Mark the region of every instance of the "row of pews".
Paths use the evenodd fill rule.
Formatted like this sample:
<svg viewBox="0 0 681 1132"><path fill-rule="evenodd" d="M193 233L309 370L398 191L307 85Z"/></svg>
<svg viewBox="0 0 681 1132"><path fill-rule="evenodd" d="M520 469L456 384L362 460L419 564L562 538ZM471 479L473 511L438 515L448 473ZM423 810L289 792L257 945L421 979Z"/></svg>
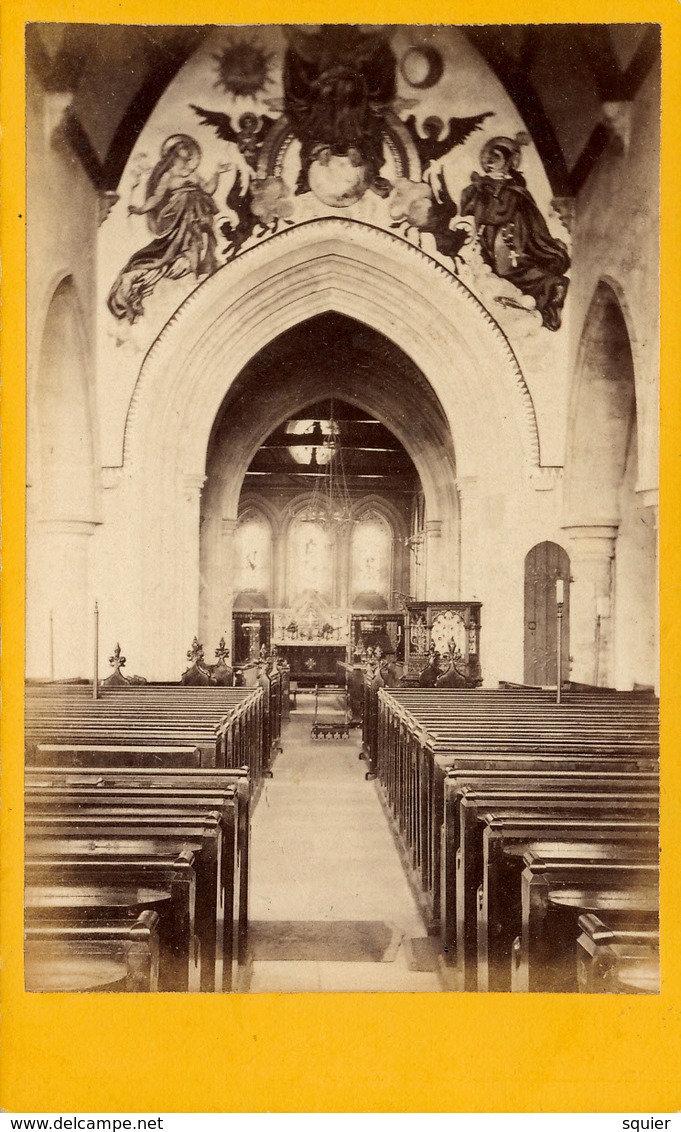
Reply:
<svg viewBox="0 0 681 1132"><path fill-rule="evenodd" d="M450 989L490 991L615 991L644 993L656 990L659 982L658 887L659 765L658 703L651 695L568 691L559 705L551 692L519 688L495 691L380 687L374 676L365 720L363 757L370 763L367 777L376 777L432 933L440 936L442 969Z"/></svg>
<svg viewBox="0 0 681 1132"><path fill-rule="evenodd" d="M256 688L126 685L102 688L96 700L86 685L36 685L27 687L25 718L25 977L28 990L221 992L235 990L248 956L248 895L250 816L264 778L269 776L281 732L281 688L266 676Z"/></svg>

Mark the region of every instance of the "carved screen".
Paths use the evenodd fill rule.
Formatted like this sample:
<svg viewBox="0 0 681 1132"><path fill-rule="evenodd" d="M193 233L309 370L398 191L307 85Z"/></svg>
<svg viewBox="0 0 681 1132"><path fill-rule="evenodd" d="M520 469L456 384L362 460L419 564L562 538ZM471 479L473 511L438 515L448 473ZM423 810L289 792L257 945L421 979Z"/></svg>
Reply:
<svg viewBox="0 0 681 1132"><path fill-rule="evenodd" d="M271 572L271 550L272 542L270 525L261 515L249 514L240 521L237 528L235 540L235 593L245 593L257 591L269 595Z"/></svg>
<svg viewBox="0 0 681 1132"><path fill-rule="evenodd" d="M392 529L386 519L376 512L371 512L361 519L353 528L351 547L351 592L355 597L359 594L378 594L389 603L391 584L391 563L393 534Z"/></svg>
<svg viewBox="0 0 681 1132"><path fill-rule="evenodd" d="M328 601L331 600L333 588L333 553L330 535L318 523L307 521L299 517L290 524L288 544L288 591L289 603L295 602L296 597L308 590L314 590Z"/></svg>

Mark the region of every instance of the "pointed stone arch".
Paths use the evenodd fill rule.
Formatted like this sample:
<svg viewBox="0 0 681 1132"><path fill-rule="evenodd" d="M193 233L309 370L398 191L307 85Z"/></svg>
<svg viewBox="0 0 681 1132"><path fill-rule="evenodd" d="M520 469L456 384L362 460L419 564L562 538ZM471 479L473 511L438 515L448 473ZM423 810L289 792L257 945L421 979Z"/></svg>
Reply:
<svg viewBox="0 0 681 1132"><path fill-rule="evenodd" d="M83 675L90 627L87 612L90 562L90 540L97 523L96 446L89 379L88 351L83 318L72 275L62 272L52 280L53 289L48 303L46 298L38 343L36 329L31 339L35 362L31 371L29 431L27 447L28 481L27 504L27 674L63 678Z"/></svg>
<svg viewBox="0 0 681 1132"><path fill-rule="evenodd" d="M491 492L506 492L520 486L539 464L539 440L533 403L513 352L497 324L461 282L418 249L378 229L336 218L300 225L258 245L216 273L192 293L164 328L143 362L129 409L125 432L122 487L136 520L141 553L135 566L139 608L145 610L145 639L138 641L149 671L169 675L173 656L181 656L196 630L199 616L199 503L206 472L206 453L213 424L230 387L249 360L268 343L292 327L323 312L334 311L378 331L405 353L422 374L442 408L457 466L443 479L443 465L436 444L420 455L419 471L428 505L431 573L440 598L453 589L452 564L459 556L457 481L475 481ZM408 415L393 431L410 451ZM234 478L236 496L252 453L244 452L241 471ZM254 436L253 450L263 441Z"/></svg>
<svg viewBox="0 0 681 1132"><path fill-rule="evenodd" d="M655 591L649 580L656 572L656 514L647 493L638 491L640 437L650 431L649 407L637 365L638 352L632 318L621 290L609 276L597 284L585 320L578 355L570 409L565 474L565 527L570 537L573 580L573 679L627 688L637 683L654 685L657 680ZM647 416L642 425L638 418L639 404Z"/></svg>
<svg viewBox="0 0 681 1132"><path fill-rule="evenodd" d="M164 328L146 355L132 396L125 429L123 466L132 467L143 451L148 460L148 426L157 427L161 408L166 421L179 415L202 426L185 438L184 453L188 470L199 473L205 460L205 442L231 379L259 348L287 329L319 312L335 310L369 324L405 350L430 382L449 416L454 404L466 422L473 422L477 392L492 396L479 416L483 418L496 405L512 427L511 446L531 468L539 465L539 438L533 400L508 340L478 299L451 273L419 249L381 230L353 221L333 218L307 222L269 239L222 268L192 292ZM460 426L453 430L460 453L461 474L469 475L465 429ZM456 372L442 373L443 356ZM207 394L205 401L192 395L199 392Z"/></svg>

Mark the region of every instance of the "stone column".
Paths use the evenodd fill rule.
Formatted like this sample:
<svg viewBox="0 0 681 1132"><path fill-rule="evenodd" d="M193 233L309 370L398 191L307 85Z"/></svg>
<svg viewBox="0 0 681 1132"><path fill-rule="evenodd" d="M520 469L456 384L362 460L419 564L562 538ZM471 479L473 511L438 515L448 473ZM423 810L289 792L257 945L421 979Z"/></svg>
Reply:
<svg viewBox="0 0 681 1132"><path fill-rule="evenodd" d="M232 615L235 592L235 536L239 521L235 518L221 518L221 527L220 570L219 582L220 588L220 617L222 622L220 632L225 634L225 639L233 655L232 626Z"/></svg>
<svg viewBox="0 0 681 1132"><path fill-rule="evenodd" d="M460 508L460 583L458 596L468 600L476 600L479 596L478 590L479 562L480 488L478 476L461 476L456 479Z"/></svg>
<svg viewBox="0 0 681 1132"><path fill-rule="evenodd" d="M272 536L271 591L271 601L273 608L280 608L285 605L286 556L287 542L283 532L275 531Z"/></svg>
<svg viewBox="0 0 681 1132"><path fill-rule="evenodd" d="M426 520L424 545L426 582L425 587L427 600L446 599L450 597L452 587L447 578L448 570L445 551L445 545L442 536L443 520Z"/></svg>
<svg viewBox="0 0 681 1132"><path fill-rule="evenodd" d="M655 554L655 572L651 582L654 588L654 618L653 616L655 654L657 661L655 672L655 695L660 696L660 667L659 663L660 649L660 564L661 560L660 549L659 500L659 488L637 490L636 495L641 507L649 508L653 522L656 535ZM674 557L667 548L663 558L664 563L674 561ZM666 532L666 539L668 544L670 535Z"/></svg>
<svg viewBox="0 0 681 1132"><path fill-rule="evenodd" d="M563 527L570 537L571 582L570 593L570 653L572 660L569 677L576 682L608 687L613 683L612 662L612 574L618 526L615 521L596 524L578 524Z"/></svg>
<svg viewBox="0 0 681 1132"><path fill-rule="evenodd" d="M161 659L167 673L182 671L181 665L194 637L199 631L200 547L200 510L201 492L206 479L204 474L185 473L182 484L183 506L181 511L177 545L175 549L175 592L180 603L176 608L176 630L169 625L167 640L173 642L173 656L169 654ZM207 653L210 648L210 642L203 642ZM169 609L165 616L173 617Z"/></svg>

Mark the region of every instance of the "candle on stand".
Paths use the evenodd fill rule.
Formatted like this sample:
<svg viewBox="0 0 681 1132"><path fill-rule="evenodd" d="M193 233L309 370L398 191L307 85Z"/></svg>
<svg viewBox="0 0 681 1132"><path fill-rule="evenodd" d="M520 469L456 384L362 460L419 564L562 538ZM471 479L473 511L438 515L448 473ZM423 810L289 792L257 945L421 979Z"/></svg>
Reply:
<svg viewBox="0 0 681 1132"><path fill-rule="evenodd" d="M98 604L95 600L94 609L94 633L93 678L93 699L98 699L98 644L99 626L98 628L99 616Z"/></svg>
<svg viewBox="0 0 681 1132"><path fill-rule="evenodd" d="M564 580L561 578L556 578L556 596L557 608L556 612L557 632L556 673L556 703L561 704L562 680L562 653L563 649L562 645L563 637L562 631L563 627Z"/></svg>

